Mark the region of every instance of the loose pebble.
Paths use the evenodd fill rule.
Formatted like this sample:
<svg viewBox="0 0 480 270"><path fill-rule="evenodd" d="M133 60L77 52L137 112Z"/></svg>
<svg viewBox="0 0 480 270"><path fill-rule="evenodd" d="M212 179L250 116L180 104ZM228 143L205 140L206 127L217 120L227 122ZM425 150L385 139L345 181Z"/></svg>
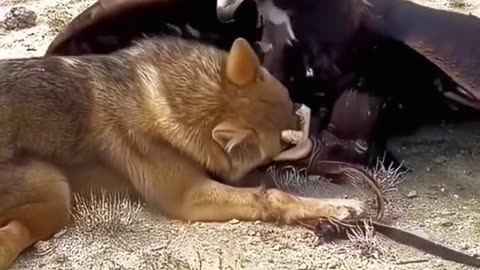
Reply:
<svg viewBox="0 0 480 270"><path fill-rule="evenodd" d="M456 214L455 212L446 210L444 210L439 213L443 216L451 216Z"/></svg>
<svg viewBox="0 0 480 270"><path fill-rule="evenodd" d="M447 160L445 156L440 156L434 159L434 163L438 165L441 164L445 163Z"/></svg>
<svg viewBox="0 0 480 270"><path fill-rule="evenodd" d="M12 7L5 15L5 19L2 26L7 30L19 30L32 27L36 25L37 19L37 14L33 11L26 8L22 6Z"/></svg>
<svg viewBox="0 0 480 270"><path fill-rule="evenodd" d="M336 261L331 261L333 262L328 262L327 264L327 268L330 269L335 269L339 267L339 263Z"/></svg>
<svg viewBox="0 0 480 270"><path fill-rule="evenodd" d="M278 251L282 249L282 246L278 244L274 246L273 246L272 250L274 251Z"/></svg>
<svg viewBox="0 0 480 270"><path fill-rule="evenodd" d="M433 263L434 267L443 267L444 265L442 261L436 261Z"/></svg>
<svg viewBox="0 0 480 270"><path fill-rule="evenodd" d="M444 221L440 223L441 226L446 227L451 227L455 224L453 222L449 221Z"/></svg>
<svg viewBox="0 0 480 270"><path fill-rule="evenodd" d="M308 265L304 263L302 264L298 267L298 270L307 270L308 269Z"/></svg>
<svg viewBox="0 0 480 270"><path fill-rule="evenodd" d="M406 196L408 197L406 198L413 198L418 196L417 191L413 190L411 191L409 191Z"/></svg>
<svg viewBox="0 0 480 270"><path fill-rule="evenodd" d="M233 219L228 222L231 224L238 224L240 221L237 219Z"/></svg>

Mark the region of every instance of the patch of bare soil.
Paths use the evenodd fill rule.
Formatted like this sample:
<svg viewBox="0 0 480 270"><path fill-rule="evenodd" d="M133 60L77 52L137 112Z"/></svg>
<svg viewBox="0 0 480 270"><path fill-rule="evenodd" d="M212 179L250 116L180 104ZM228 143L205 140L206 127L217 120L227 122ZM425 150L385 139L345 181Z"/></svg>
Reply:
<svg viewBox="0 0 480 270"><path fill-rule="evenodd" d="M330 243L326 243L304 228L255 222L205 223L187 224L165 218L147 211L141 203L130 200L120 195L100 194L99 197L77 197L79 205L73 212L74 222L51 239L37 244L19 258L13 268L17 270L44 269L67 270L104 269L295 269L474 269L454 263L447 262L391 241L380 235L363 234ZM385 176L384 188L389 184L395 184L388 194L387 216L395 226L415 231L440 243L467 253L480 255L480 122L457 125L444 125L427 127L414 136L398 139L392 142L392 148L414 171L405 178L398 177L392 169L387 176L385 168L380 168L379 173ZM38 16L36 26L14 31L0 30L0 58L7 58L42 55L57 31L69 20L94 1L90 0L3 0L0 4L0 22L11 6L23 6L36 12ZM298 172L293 171L278 178L285 188L297 193L322 197L336 193L331 186L319 185L318 180L305 178ZM479 0L418 0L421 4L480 15Z"/></svg>

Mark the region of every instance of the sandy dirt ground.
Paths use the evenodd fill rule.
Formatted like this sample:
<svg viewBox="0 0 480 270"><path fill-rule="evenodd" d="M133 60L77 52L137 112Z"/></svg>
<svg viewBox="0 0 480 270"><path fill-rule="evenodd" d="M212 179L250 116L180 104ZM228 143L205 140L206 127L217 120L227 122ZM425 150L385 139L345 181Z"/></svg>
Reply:
<svg viewBox="0 0 480 270"><path fill-rule="evenodd" d="M224 224L188 224L167 219L149 212L139 203L120 196L106 195L95 199L79 198L80 207L74 211L74 223L47 241L39 243L19 258L12 269L18 270L41 269L202 269L420 269L474 269L439 259L391 241L379 235L365 235L331 243L326 243L312 233L300 227L234 221ZM391 148L414 170L397 187L387 194L388 202L387 215L394 225L415 231L443 244L470 254L480 255L480 122L452 125L448 124L426 127L417 134L392 141ZM22 30L12 31L0 30L0 58L7 58L42 55L59 28L94 1L88 0L0 0L0 21L12 6L24 6L36 12L38 17L36 26ZM422 4L438 8L449 9L480 15L479 0L454 1L417 0ZM285 187L296 192L318 196L316 182L302 177L298 174L290 173L282 177Z"/></svg>

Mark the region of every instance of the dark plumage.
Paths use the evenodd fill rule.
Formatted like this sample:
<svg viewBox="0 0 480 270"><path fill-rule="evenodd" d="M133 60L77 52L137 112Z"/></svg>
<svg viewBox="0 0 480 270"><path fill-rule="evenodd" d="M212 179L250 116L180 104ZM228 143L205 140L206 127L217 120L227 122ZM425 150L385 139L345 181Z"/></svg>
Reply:
<svg viewBox="0 0 480 270"><path fill-rule="evenodd" d="M406 1L390 0L325 0L321 1L305 0L271 0L274 5L289 14L293 30L298 42L282 51L282 41L274 40L271 54L282 54L281 63L266 63L273 67L282 66L282 70L276 71L290 89L294 100L310 105L317 115L324 114L336 127L335 135L342 139L369 141L371 160L385 150L386 140L392 136L405 134L413 131L426 122L449 118L477 117L480 106L480 70L474 66L480 59L480 49L475 45L480 28L480 20L475 17L449 11L437 10ZM348 98L338 99L347 90L355 93ZM329 121L323 121L317 132L327 127ZM453 114L452 105L460 111ZM359 112L372 111L367 115ZM458 86L466 90L459 92ZM282 52L275 51L275 47Z"/></svg>
<svg viewBox="0 0 480 270"><path fill-rule="evenodd" d="M264 65L288 87L292 98L311 107L314 116L312 136L316 136L332 121L335 127L334 135L344 140L362 140L368 143L368 157L351 157L364 163L371 163L379 154L383 155L388 137L409 133L426 122L449 118L475 117L480 106L480 72L475 64L480 58L480 50L476 45L476 37L480 30L480 20L475 17L448 11L435 10L406 1L386 0L271 0L281 10L287 11L296 40L290 45L284 40L288 37L284 25L276 25L264 20L264 24L260 26L255 0L224 0L226 4L233 5L233 22L223 23L217 19L218 8L215 0L144 0L140 1L122 0L114 1L100 0L74 19L55 39L50 45L46 54L61 54L108 53L124 47L143 35L173 34L202 40L227 49L236 37L242 36L257 47L259 55L263 56ZM338 99L346 91L354 91L348 98ZM331 159L344 159L333 153ZM347 100L358 108L347 107ZM452 105L459 109L455 114L451 109ZM465 91L458 91L457 86L463 87ZM262 5L268 0L257 0Z"/></svg>

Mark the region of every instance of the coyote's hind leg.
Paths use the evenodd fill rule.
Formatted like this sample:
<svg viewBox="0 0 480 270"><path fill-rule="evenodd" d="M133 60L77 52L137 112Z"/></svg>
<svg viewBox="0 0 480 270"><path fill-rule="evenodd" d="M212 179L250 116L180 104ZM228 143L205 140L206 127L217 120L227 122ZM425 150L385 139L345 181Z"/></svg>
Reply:
<svg viewBox="0 0 480 270"><path fill-rule="evenodd" d="M31 160L18 164L0 164L0 270L7 270L22 251L38 241L49 238L63 227L68 220L70 201L70 190L68 182L61 172L53 166L37 160Z"/></svg>

